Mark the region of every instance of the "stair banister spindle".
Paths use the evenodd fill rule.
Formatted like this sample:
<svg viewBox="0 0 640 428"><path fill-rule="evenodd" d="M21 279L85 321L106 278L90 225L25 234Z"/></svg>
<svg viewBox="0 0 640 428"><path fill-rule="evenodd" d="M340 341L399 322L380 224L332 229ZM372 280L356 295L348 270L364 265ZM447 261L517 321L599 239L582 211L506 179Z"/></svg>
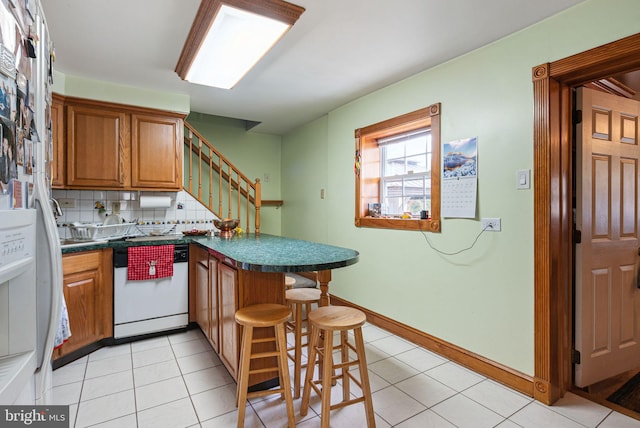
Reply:
<svg viewBox="0 0 640 428"><path fill-rule="evenodd" d="M198 199L202 201L202 141L200 138L198 141L198 156L199 158L198 163L199 167L198 174Z"/></svg>
<svg viewBox="0 0 640 428"><path fill-rule="evenodd" d="M213 211L212 206L213 208L213 157L213 153L211 148L209 148L209 199L207 207L208 206L209 210Z"/></svg>
<svg viewBox="0 0 640 428"><path fill-rule="evenodd" d="M226 217L233 217L234 208L232 204L237 203L237 219L242 217L242 197L246 198L247 211L246 215L247 233L251 227L251 203L255 208L254 232L259 234L261 197L260 184L258 178L254 184L219 152L185 120L184 124L187 129L185 143L189 150L189 184L186 190L203 204L207 205L203 200L203 169L208 169L205 173L209 173L209 209L219 218L225 217L223 214L225 193L228 205ZM213 186L213 178L215 173L218 177L219 186L218 195L218 208L217 212L213 210L214 203ZM199 179L197 196L194 191L193 178ZM237 201L234 201L232 194L234 187L238 194ZM197 178L193 169L196 162L199 169ZM229 186L228 192L223 192L223 181ZM203 145L208 149L203 153ZM214 160L213 156L218 156L218 161ZM197 137L197 141L192 140ZM242 183L246 183L246 188Z"/></svg>
<svg viewBox="0 0 640 428"><path fill-rule="evenodd" d="M245 228L247 233L251 232L250 231L250 197L249 199L250 193L250 184L249 182L245 180L246 185L246 189L245 191L247 196L246 199L246 226Z"/></svg>
<svg viewBox="0 0 640 428"><path fill-rule="evenodd" d="M192 157L193 151L193 132L189 129L187 135L188 133L189 153L189 172L188 191L193 194L193 155Z"/></svg>
<svg viewBox="0 0 640 428"><path fill-rule="evenodd" d="M256 177L255 190L255 196L254 200L256 213L255 220L255 233L260 235L260 218L261 196L261 186L260 179Z"/></svg>
<svg viewBox="0 0 640 428"><path fill-rule="evenodd" d="M232 168L230 164L228 164L228 183L229 181L228 190L228 201L227 218L232 218L232 189L233 185L232 174Z"/></svg>
<svg viewBox="0 0 640 428"><path fill-rule="evenodd" d="M241 179L238 173L236 173L237 181L237 213L238 213L237 217L240 221L241 223L241 194L240 181Z"/></svg>

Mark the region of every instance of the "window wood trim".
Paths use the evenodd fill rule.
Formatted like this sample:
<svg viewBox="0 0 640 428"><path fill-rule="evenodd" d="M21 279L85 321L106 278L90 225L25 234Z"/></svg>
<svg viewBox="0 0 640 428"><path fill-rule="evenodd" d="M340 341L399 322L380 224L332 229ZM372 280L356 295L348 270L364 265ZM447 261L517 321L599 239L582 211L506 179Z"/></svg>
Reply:
<svg viewBox="0 0 640 428"><path fill-rule="evenodd" d="M408 230L420 230L440 233L440 102L427 107L355 130L356 159L355 174L356 193L355 200L355 226L360 227L366 227ZM380 201L380 151L377 140L381 137L427 127L431 129L432 152L431 175L431 207L430 218L426 220L420 219L376 218L367 216L368 204Z"/></svg>

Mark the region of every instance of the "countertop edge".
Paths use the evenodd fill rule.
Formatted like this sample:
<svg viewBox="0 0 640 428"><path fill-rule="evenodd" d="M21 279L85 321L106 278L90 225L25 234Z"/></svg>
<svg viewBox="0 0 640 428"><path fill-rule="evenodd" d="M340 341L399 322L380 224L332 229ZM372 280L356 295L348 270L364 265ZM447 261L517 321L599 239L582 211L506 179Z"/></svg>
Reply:
<svg viewBox="0 0 640 428"><path fill-rule="evenodd" d="M359 261L359 252L347 248L290 238L273 236L278 242L285 241L295 244L298 242L330 249L336 249L349 253L345 257L338 260L331 260L326 262L281 264L273 264L239 260L225 253L219 248L214 248L212 244L221 244L223 241L212 241L207 237L186 237L172 238L166 240L132 241L120 240L104 242L89 243L85 245L62 247L62 255L109 248L119 248L137 246L148 246L174 244L196 244L218 258L223 262L236 268L250 271L282 273L306 272L335 269L352 265Z"/></svg>

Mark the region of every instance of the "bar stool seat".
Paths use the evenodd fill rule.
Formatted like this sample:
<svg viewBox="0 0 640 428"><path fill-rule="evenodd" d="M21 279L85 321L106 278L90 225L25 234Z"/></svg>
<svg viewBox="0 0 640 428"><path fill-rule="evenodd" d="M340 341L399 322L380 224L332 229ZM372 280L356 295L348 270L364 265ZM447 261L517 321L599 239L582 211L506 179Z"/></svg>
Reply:
<svg viewBox="0 0 640 428"><path fill-rule="evenodd" d="M309 351L309 341L310 327L306 316L311 312L313 304L319 305L321 293L319 289L311 288L286 289L285 296L286 303L291 307L292 313L292 319L286 323L287 331L293 332L294 336L294 345L287 348L287 352L288 358L294 362L294 398L300 398L301 373L301 369L308 366L302 363L302 347L306 346ZM305 343L301 342L304 337L308 338Z"/></svg>
<svg viewBox="0 0 640 428"><path fill-rule="evenodd" d="M284 395L286 405L289 427L295 427L295 421L288 365L285 323L291 315L291 311L288 306L277 304L256 304L239 309L235 314L235 321L243 327L242 340L236 399L236 403L238 407L238 417L237 424L238 428L243 427L245 418L246 402L248 398L257 397L273 394L280 394ZM268 372L278 372L280 387L276 389L248 392L248 386L249 376L254 373L265 373ZM259 359L277 357L277 366L250 370L251 360ZM253 331L254 327L273 327L275 331L274 337L253 339ZM260 344L270 342L275 342L276 351L267 351L253 352L253 344Z"/></svg>
<svg viewBox="0 0 640 428"><path fill-rule="evenodd" d="M308 319L311 324L310 348L300 411L301 415L305 416L308 411L311 388L321 397L321 428L329 428L330 411L349 405L364 402L367 424L369 428L375 428L375 420L367 368L364 343L361 326L366 322L366 315L358 309L340 306L324 306L308 313ZM331 387L336 379L341 379L343 396L341 402L331 405ZM351 380L361 388L362 396L355 398L351 398L350 389ZM321 379L313 380L315 365L322 363ZM341 357L340 363L335 364L333 360L333 350L339 348ZM360 381L349 371L349 367L358 365ZM334 348L333 343L335 331L340 332L340 343ZM350 343L348 339L348 333L351 329L354 333L355 345ZM355 352L355 359L350 360L349 350ZM324 335L324 344L321 346L321 335ZM333 375L337 369L340 374Z"/></svg>
<svg viewBox="0 0 640 428"><path fill-rule="evenodd" d="M292 276L288 275L285 275L285 285L287 290L288 290L293 288L296 282L296 279Z"/></svg>

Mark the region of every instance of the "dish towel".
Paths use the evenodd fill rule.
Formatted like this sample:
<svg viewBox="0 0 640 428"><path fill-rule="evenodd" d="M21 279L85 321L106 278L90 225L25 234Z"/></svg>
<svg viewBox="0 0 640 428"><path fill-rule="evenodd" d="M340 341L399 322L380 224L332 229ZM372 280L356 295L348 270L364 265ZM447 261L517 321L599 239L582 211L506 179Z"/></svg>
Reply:
<svg viewBox="0 0 640 428"><path fill-rule="evenodd" d="M70 326L68 313L65 299L63 294L61 297L61 316L57 333L54 342L54 349L61 347L71 336Z"/></svg>
<svg viewBox="0 0 640 428"><path fill-rule="evenodd" d="M128 268L127 279L131 281L142 280L156 279L173 276L174 249L174 245L160 245L158 246L137 246L128 248Z"/></svg>

